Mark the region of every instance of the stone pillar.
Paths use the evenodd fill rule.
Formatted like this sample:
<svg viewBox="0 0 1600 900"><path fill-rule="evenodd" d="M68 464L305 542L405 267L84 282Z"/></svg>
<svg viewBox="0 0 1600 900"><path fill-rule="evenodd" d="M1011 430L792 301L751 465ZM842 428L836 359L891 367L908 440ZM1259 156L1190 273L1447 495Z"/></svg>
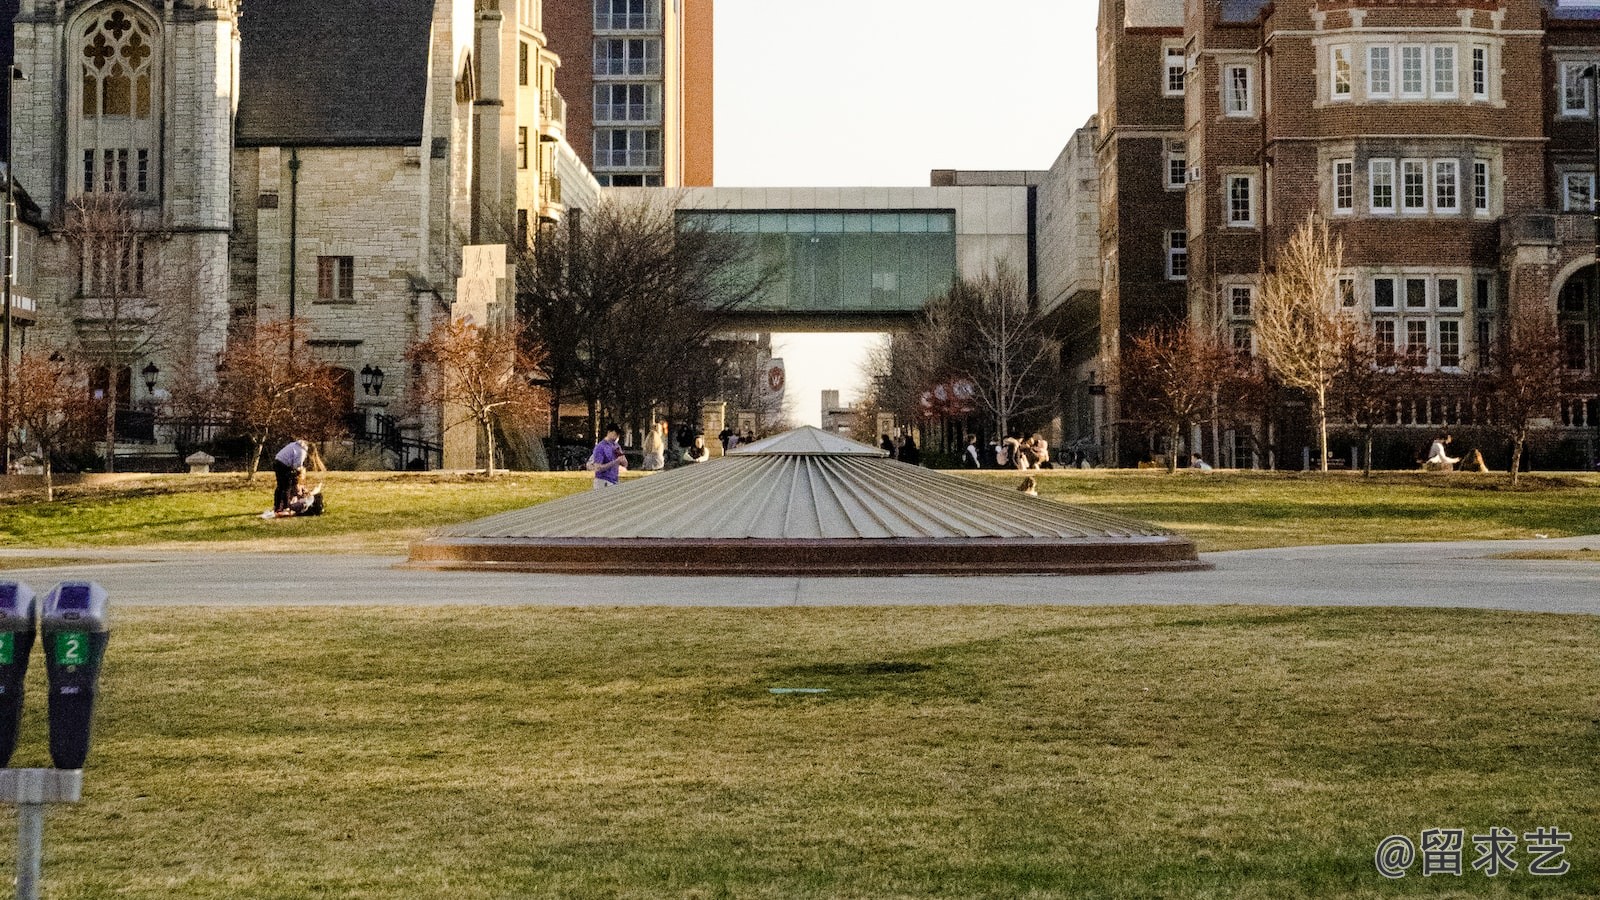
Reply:
<svg viewBox="0 0 1600 900"><path fill-rule="evenodd" d="M701 429L711 456L716 457L722 455L722 448L718 436L725 426L726 406L724 402L709 401L702 404L701 417Z"/></svg>

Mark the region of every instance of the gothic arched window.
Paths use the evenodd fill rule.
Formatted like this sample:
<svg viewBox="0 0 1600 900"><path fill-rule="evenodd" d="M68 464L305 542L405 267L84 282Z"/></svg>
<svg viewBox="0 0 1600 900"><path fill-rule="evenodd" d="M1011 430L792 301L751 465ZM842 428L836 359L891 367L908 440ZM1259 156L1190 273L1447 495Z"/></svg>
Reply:
<svg viewBox="0 0 1600 900"><path fill-rule="evenodd" d="M73 159L81 165L73 180L76 190L87 193L108 192L148 195L159 190L156 153L159 93L159 32L155 24L129 6L115 3L97 7L74 27L78 98L74 106L80 113L74 135Z"/></svg>

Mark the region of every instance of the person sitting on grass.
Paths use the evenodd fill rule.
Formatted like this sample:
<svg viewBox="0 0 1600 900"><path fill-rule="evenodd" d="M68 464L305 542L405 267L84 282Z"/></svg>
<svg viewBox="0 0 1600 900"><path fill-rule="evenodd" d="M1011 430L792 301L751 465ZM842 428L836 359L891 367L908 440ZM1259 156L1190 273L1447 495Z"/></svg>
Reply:
<svg viewBox="0 0 1600 900"><path fill-rule="evenodd" d="M1032 497L1038 497L1037 482L1033 476L1029 476L1024 478L1018 488L1018 491Z"/></svg>
<svg viewBox="0 0 1600 900"><path fill-rule="evenodd" d="M1450 434L1446 433L1436 438L1431 445L1423 467L1430 471L1441 471L1448 472L1453 471L1456 464L1460 462L1459 458L1450 457L1447 453L1447 448L1453 439Z"/></svg>

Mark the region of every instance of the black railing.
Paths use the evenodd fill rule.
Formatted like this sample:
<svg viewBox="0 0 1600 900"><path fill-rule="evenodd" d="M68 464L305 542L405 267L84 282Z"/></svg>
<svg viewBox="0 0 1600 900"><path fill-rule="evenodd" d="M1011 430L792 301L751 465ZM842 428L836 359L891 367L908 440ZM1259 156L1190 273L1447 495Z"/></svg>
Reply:
<svg viewBox="0 0 1600 900"><path fill-rule="evenodd" d="M367 427L358 414L352 418L352 435L358 444L374 447L395 456L397 468L430 470L442 467L442 445L407 435L394 417L381 414L373 415L371 427Z"/></svg>

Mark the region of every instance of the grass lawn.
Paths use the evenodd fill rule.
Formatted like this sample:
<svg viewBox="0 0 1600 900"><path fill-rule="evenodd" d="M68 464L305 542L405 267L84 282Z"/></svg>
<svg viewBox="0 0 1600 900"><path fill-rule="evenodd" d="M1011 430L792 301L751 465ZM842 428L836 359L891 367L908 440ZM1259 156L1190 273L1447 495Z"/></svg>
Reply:
<svg viewBox="0 0 1600 900"><path fill-rule="evenodd" d="M1594 686L1600 682L1600 618L1458 611L1321 609L969 609L573 610L124 610L113 638L83 805L53 811L46 827L45 887L50 898L270 898L1063 897L1329 898L1600 896L1600 741ZM1468 841L1464 877L1381 879L1371 860L1381 838L1439 826L1483 832L1494 826L1571 831L1565 877L1533 878L1519 843L1517 872L1492 879L1473 872ZM14 765L44 765L39 664L32 673L31 718ZM770 687L827 688L827 694L773 696Z"/></svg>
<svg viewBox="0 0 1600 900"><path fill-rule="evenodd" d="M1042 472L1039 487L1044 497L1128 515L1179 530L1195 538L1203 551L1311 544L1550 537L1600 533L1600 476L1577 474L1525 478L1523 487L1511 490L1503 475L1388 473L1367 480L1354 473L1178 473L1121 470ZM270 474L248 486L236 475L173 477L119 489L75 490L54 505L12 497L0 506L0 547L213 546L223 549L403 553L406 546L432 528L522 507L589 488L587 473L519 473L491 479L419 473L329 473L326 479L330 514L319 519L263 521L256 516L270 504ZM1020 478L1015 472L968 475L1011 488Z"/></svg>

